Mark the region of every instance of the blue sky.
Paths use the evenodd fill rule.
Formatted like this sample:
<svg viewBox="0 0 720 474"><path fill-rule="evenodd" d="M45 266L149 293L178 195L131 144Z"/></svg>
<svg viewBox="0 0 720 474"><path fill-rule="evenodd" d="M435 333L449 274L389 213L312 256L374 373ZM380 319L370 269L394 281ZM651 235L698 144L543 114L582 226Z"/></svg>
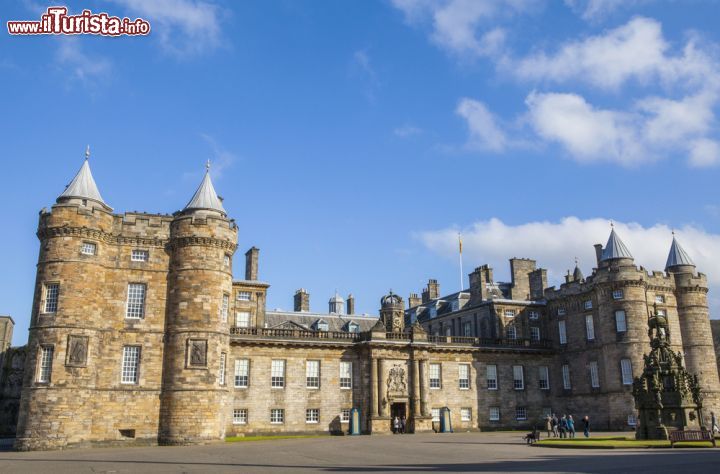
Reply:
<svg viewBox="0 0 720 474"><path fill-rule="evenodd" d="M717 113L720 96L720 4L716 1L504 1L427 0L226 2L206 0L113 1L69 2L71 13L83 9L149 20L153 29L149 37L0 37L1 153L4 189L0 212L5 223L1 247L0 312L16 319L15 345L26 341L38 247L35 235L38 210L52 205L81 164L86 143L92 145L91 167L103 197L117 211L172 212L184 207L201 179L205 160L212 159L214 184L239 226L239 255L254 244L261 249L260 277L270 282L269 308L291 309L293 292L302 286L310 291L312 310L325 311L332 292L355 293L359 312L377 313L380 297L390 288L404 296L420 289L428 278L438 278L445 293L458 290L456 234L463 232L465 270L490 262L499 281L508 278L508 257L532 257L549 270L554 285L577 256L587 275L593 266L593 243L606 241L611 219L641 266L662 270L673 230L710 282L713 311L720 308L720 201L717 190L720 151ZM1 20L38 20L44 1L3 3Z"/></svg>

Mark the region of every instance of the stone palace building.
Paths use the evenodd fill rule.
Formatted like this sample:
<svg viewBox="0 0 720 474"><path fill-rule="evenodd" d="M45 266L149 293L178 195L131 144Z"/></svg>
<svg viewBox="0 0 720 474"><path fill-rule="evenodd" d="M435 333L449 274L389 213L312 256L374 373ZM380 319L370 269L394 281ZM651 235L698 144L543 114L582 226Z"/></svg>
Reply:
<svg viewBox="0 0 720 474"><path fill-rule="evenodd" d="M348 433L352 413L363 433L389 433L393 416L406 417L408 432L438 430L441 411L455 431L524 428L537 424L547 413L591 415L595 429L629 429L636 423L631 386L650 347L646 324L651 311L663 312L669 320L672 347L684 354L686 368L699 376L707 407L719 411L720 384L707 301L707 280L673 236L665 271L650 272L636 265L630 252L613 229L606 246L596 245L597 266L587 278L577 267L559 288L548 287L546 272L529 259L510 259L511 282L494 281L492 268L482 265L470 274L469 289L443 297L436 280L430 280L422 295L411 294L406 305L401 297L391 293L380 299L379 316L355 315L354 298L331 297L327 313L312 313L307 291L297 290L292 313L266 309L267 283L259 280L257 247L245 252L244 279L233 280L239 225L229 217L207 174L185 208L173 214L115 213L100 196L87 160L50 210L41 210L37 232L40 243L28 345L10 349L13 320L0 316L0 435L16 436L15 448L23 450L116 444L185 444L218 441L230 435L315 432Z"/></svg>

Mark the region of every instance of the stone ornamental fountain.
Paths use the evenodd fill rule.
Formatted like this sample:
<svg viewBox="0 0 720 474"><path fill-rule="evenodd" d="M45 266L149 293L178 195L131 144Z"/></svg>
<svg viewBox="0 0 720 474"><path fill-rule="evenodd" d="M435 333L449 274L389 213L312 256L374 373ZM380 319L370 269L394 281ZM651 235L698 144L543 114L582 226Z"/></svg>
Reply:
<svg viewBox="0 0 720 474"><path fill-rule="evenodd" d="M644 369L642 374L634 379L633 394L639 415L638 425L636 431L636 439L658 439L665 440L669 438L668 432L675 430L705 430L702 414L702 395L697 376L688 372L683 365L682 354L673 351L670 347L670 333L666 317L658 312L656 306L648 321L649 327L648 334L651 341L651 350L649 354L644 355Z"/></svg>

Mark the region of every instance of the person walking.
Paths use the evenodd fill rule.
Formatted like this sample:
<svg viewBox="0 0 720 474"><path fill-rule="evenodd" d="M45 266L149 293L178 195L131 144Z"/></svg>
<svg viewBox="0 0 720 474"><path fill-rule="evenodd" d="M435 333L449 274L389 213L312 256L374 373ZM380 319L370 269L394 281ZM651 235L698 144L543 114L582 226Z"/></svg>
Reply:
<svg viewBox="0 0 720 474"><path fill-rule="evenodd" d="M400 432L401 434L405 434L406 430L406 420L404 416L403 415L400 419Z"/></svg>
<svg viewBox="0 0 720 474"><path fill-rule="evenodd" d="M582 420L584 432L584 436L587 438L589 438L589 431L590 427L589 416L586 415Z"/></svg>
<svg viewBox="0 0 720 474"><path fill-rule="evenodd" d="M713 411L711 411L711 430L710 430L713 436L714 436L715 433L720 433L720 429L718 426L716 417Z"/></svg>
<svg viewBox="0 0 720 474"><path fill-rule="evenodd" d="M568 429L566 414L565 416L564 413L560 420L559 425L560 438L566 438Z"/></svg>
<svg viewBox="0 0 720 474"><path fill-rule="evenodd" d="M399 432L400 424L399 418L396 415L393 420L393 433L396 434Z"/></svg>
<svg viewBox="0 0 720 474"><path fill-rule="evenodd" d="M574 424L574 419L573 421L572 415L568 415L567 422L568 431L570 439L571 438L575 438L575 434L576 432Z"/></svg>
<svg viewBox="0 0 720 474"><path fill-rule="evenodd" d="M547 437L550 438L553 431L552 426L552 419L551 415L547 415L545 421L545 425L547 433Z"/></svg>
<svg viewBox="0 0 720 474"><path fill-rule="evenodd" d="M557 437L559 436L558 427L558 420L555 414L553 414L552 417L551 421L552 425L553 437Z"/></svg>

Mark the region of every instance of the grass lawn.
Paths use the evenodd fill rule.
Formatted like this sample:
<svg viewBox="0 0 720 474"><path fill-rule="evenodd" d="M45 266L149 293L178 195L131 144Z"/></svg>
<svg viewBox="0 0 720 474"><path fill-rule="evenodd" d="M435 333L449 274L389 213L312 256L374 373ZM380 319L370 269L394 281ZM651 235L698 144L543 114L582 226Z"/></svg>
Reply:
<svg viewBox="0 0 720 474"><path fill-rule="evenodd" d="M269 440L288 439L311 438L317 438L331 436L323 434L321 435L276 435L254 436L234 436L226 437L225 440L227 442L239 442L258 441Z"/></svg>
<svg viewBox="0 0 720 474"><path fill-rule="evenodd" d="M636 440L632 437L593 437L589 438L579 437L577 438L556 438L542 439L534 445L542 447L561 448L621 449L626 448L670 448L670 442L665 440ZM686 448L712 447L711 442L680 442L675 444L676 448L688 447Z"/></svg>

